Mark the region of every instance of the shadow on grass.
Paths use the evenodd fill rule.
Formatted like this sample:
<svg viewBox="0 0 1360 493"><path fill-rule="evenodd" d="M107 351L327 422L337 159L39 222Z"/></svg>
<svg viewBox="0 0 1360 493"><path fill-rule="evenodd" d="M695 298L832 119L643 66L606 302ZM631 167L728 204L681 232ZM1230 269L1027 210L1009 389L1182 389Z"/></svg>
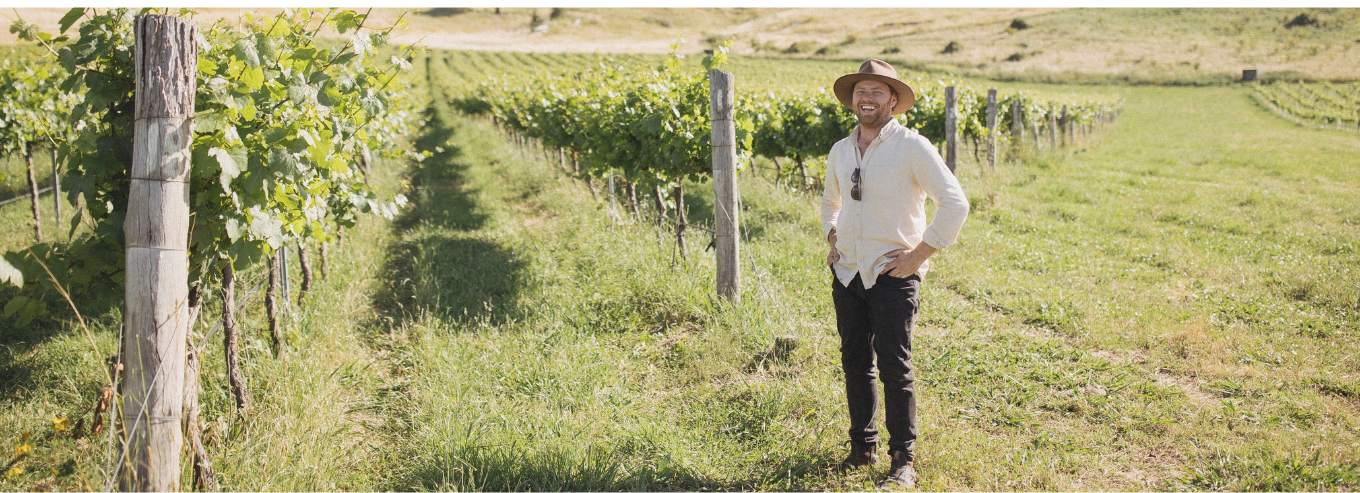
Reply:
<svg viewBox="0 0 1360 493"><path fill-rule="evenodd" d="M815 488L830 470L831 460L821 454L799 454L774 464L755 467L750 478L744 480L726 481L703 476L662 450L639 450L626 440L620 448L589 446L574 451L553 446L541 451L523 450L520 445L466 445L434 454L428 461L417 466L396 488L402 490L513 491L709 491L804 490Z"/></svg>
<svg viewBox="0 0 1360 493"><path fill-rule="evenodd" d="M432 153L411 175L411 182L414 189L412 205L393 224L399 240L388 248L386 264L381 275L384 288L374 299L378 312L399 325L423 313L431 313L461 326L471 322L501 323L518 317L517 295L526 283L524 272L526 264L515 252L496 241L481 237L475 233L488 225L490 216L480 208L476 198L477 188L469 179L469 168L475 164L454 142L456 127L434 109L426 113L430 123L416 142L416 149Z"/></svg>
<svg viewBox="0 0 1360 493"><path fill-rule="evenodd" d="M432 153L412 174L410 180L417 193L413 194L413 205L393 223L398 233L404 233L421 224L433 228L442 228L466 231L481 229L490 217L478 209L466 176L469 167L462 149L452 143L456 130L441 119L439 114L429 109L425 116L430 123L415 143L417 151Z"/></svg>
<svg viewBox="0 0 1360 493"><path fill-rule="evenodd" d="M421 489L475 491L637 491L718 490L727 489L727 485L706 481L673 463L665 456L627 467L619 460L621 451L613 451L598 447L589 447L579 451L552 449L541 451L525 451L513 444L504 446L466 446L437 455L425 467L414 470L407 483L398 489Z"/></svg>
<svg viewBox="0 0 1360 493"><path fill-rule="evenodd" d="M0 313L0 402L26 400L31 393L47 391L57 376L69 370L65 365L73 363L79 356L70 353L62 338L83 333L65 299L44 287L30 286L22 290L4 283L0 288L0 307L27 296L42 301L46 309L29 321L24 321L19 313ZM91 291L73 293L74 301L93 333L99 338L110 337L106 332L118 328L123 290L121 286L98 281L88 283ZM87 352L91 349L84 334L80 336L74 347L76 351ZM73 283L66 281L61 284L70 288ZM100 354L104 358L112 354Z"/></svg>
<svg viewBox="0 0 1360 493"><path fill-rule="evenodd" d="M461 324L477 321L498 324L516 318L520 311L516 303L517 295L525 283L523 273L525 263L510 250L494 242L475 238L462 238L438 234L416 235L389 248L387 265L382 275L387 289L378 298L378 310L398 323L407 321L421 313L431 313L441 318Z"/></svg>
<svg viewBox="0 0 1360 493"><path fill-rule="evenodd" d="M0 402L19 401L24 399L26 395L34 390L33 383L38 380L37 376L51 372L51 364L33 357L32 349L58 333L62 325L51 321L34 322L22 327L7 327L0 331ZM9 294L5 291L18 291L10 288L0 290L0 295ZM14 320L5 319L4 323L12 323ZM4 298L10 299L11 295Z"/></svg>

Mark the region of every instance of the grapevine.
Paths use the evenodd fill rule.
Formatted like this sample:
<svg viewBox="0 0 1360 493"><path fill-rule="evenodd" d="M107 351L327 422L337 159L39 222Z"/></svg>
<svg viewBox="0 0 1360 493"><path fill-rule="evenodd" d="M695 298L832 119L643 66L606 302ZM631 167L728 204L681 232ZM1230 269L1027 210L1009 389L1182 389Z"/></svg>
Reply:
<svg viewBox="0 0 1360 493"><path fill-rule="evenodd" d="M674 56L663 68L630 69L601 61L600 66L564 75L548 74L525 77L497 76L477 87L470 95L454 102L469 113L488 113L510 130L541 141L545 145L573 150L585 165L580 172L597 178L617 169L628 182L650 185L702 178L708 168L705 144L707 101L703 77L683 75ZM828 90L738 93L737 116L739 150L748 161L750 156L790 159L796 166L786 170L790 174L796 171L803 186L814 186L830 146L849 135L857 123L852 113L841 105ZM957 86L960 136L977 144L988 134L986 93L950 80L929 81L919 78L908 82L918 90L916 104L897 120L935 142L944 142L944 86ZM1118 107L1117 101L1067 99L1043 100L1015 92L999 98L999 129L1004 143L1012 128L1009 107L1017 98L1023 102L1023 118L1030 122L1042 121L1067 109L1067 119L1059 123L1089 124ZM686 162L685 173L676 173L675 162Z"/></svg>

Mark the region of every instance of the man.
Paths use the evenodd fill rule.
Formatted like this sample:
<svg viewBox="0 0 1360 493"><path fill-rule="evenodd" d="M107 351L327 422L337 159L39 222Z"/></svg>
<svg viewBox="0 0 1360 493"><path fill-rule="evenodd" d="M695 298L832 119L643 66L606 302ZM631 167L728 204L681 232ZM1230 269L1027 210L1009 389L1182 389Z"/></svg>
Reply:
<svg viewBox="0 0 1360 493"><path fill-rule="evenodd" d="M915 98L911 87L897 79L895 70L883 60L867 60L857 73L842 76L832 85L837 98L854 112L859 123L850 136L834 144L830 153L821 206L823 235L831 247L826 261L833 271L832 295L836 313L851 426L849 430L851 452L838 468L842 471L876 463L878 393L874 382L879 371L883 375L890 468L884 486L914 487L917 479L914 463L916 428L916 401L911 353L911 333L920 303L920 283L928 268L928 257L955 242L970 208L957 180L928 140L892 117L909 110ZM926 225L925 199L928 195L938 205L933 223Z"/></svg>

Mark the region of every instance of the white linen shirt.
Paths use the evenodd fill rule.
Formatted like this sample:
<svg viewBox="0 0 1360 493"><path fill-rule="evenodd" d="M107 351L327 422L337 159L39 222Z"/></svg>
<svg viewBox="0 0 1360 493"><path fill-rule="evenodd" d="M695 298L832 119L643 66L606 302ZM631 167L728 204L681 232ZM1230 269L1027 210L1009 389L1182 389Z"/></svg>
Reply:
<svg viewBox="0 0 1360 493"><path fill-rule="evenodd" d="M850 136L834 144L828 158L824 191L821 203L822 239L826 239L833 227L837 232L836 247L842 257L833 266L837 278L846 286L859 274L866 290L873 287L878 276L893 259L884 256L891 251L915 246L922 241L937 249L943 249L955 243L969 211L969 204L956 177L950 172L934 146L924 137L893 119L886 124L861 157L857 148L859 127ZM861 201L850 199L852 173L858 167L860 171ZM928 195L938 206L933 223L926 225L925 199ZM923 276L928 272L928 259L917 272Z"/></svg>

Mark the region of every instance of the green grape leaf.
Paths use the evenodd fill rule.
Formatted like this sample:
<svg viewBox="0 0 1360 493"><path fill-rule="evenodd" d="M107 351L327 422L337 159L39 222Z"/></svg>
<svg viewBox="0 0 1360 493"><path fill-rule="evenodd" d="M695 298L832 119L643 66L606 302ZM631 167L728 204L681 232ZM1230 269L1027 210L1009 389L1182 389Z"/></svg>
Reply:
<svg viewBox="0 0 1360 493"><path fill-rule="evenodd" d="M317 49L310 47L304 47L293 50L289 57L295 60L302 61L313 61L318 53Z"/></svg>
<svg viewBox="0 0 1360 493"><path fill-rule="evenodd" d="M363 22L365 16L358 15L353 11L346 10L340 12L335 15L334 22L335 27L340 34L344 34L351 29L357 29Z"/></svg>
<svg viewBox="0 0 1360 493"><path fill-rule="evenodd" d="M216 147L209 149L208 155L215 158L221 169L221 185L224 190L229 190L231 181L242 173L241 165L247 162L246 148L237 146L227 150Z"/></svg>
<svg viewBox="0 0 1360 493"><path fill-rule="evenodd" d="M245 63L249 68L256 68L260 66L261 62L255 44L251 38L240 38L236 43L232 51L233 55L238 59Z"/></svg>
<svg viewBox="0 0 1360 493"><path fill-rule="evenodd" d="M10 263L7 259L0 257L0 281L7 282L21 288L24 286L24 279L23 272Z"/></svg>
<svg viewBox="0 0 1360 493"><path fill-rule="evenodd" d="M339 87L332 82L328 81L323 85L317 96L318 102L323 105L332 107L337 106L343 103L343 97Z"/></svg>
<svg viewBox="0 0 1360 493"><path fill-rule="evenodd" d="M249 67L242 71L240 75L240 81L245 84L249 91L257 91L263 86L265 78L264 77L263 69L258 66Z"/></svg>
<svg viewBox="0 0 1360 493"><path fill-rule="evenodd" d="M273 148L269 154L268 163L269 169L281 176L292 178L300 177L300 172L304 170L304 165L293 153L281 148Z"/></svg>
<svg viewBox="0 0 1360 493"><path fill-rule="evenodd" d="M238 110L242 118L249 122L253 122L255 119L258 112L253 100L248 100L247 104L246 104Z"/></svg>
<svg viewBox="0 0 1360 493"><path fill-rule="evenodd" d="M71 8L59 21L60 32L64 34L72 25L84 15L87 9L85 8Z"/></svg>
<svg viewBox="0 0 1360 493"><path fill-rule="evenodd" d="M267 33L261 32L257 32L254 37L255 43L259 56L266 60L274 60L278 58L277 49L277 43Z"/></svg>
<svg viewBox="0 0 1360 493"><path fill-rule="evenodd" d="M228 218L225 224L225 228L228 236L231 242L235 242L240 239L245 230L242 226L242 223L236 218Z"/></svg>
<svg viewBox="0 0 1360 493"><path fill-rule="evenodd" d="M20 316L17 322L17 326L26 326L39 316L47 314L48 310L46 303L38 299L30 298L20 311Z"/></svg>
<svg viewBox="0 0 1360 493"><path fill-rule="evenodd" d="M264 130L263 135L266 145L270 146L274 146L287 137L287 130L281 127L269 127L268 129Z"/></svg>
<svg viewBox="0 0 1360 493"><path fill-rule="evenodd" d="M4 315L8 317L12 317L14 316L27 306L29 299L28 297L20 295L16 295L4 306Z"/></svg>
<svg viewBox="0 0 1360 493"><path fill-rule="evenodd" d="M369 115L377 115L382 113L384 108L382 102L376 97L369 96L360 99L359 103L361 108Z"/></svg>
<svg viewBox="0 0 1360 493"><path fill-rule="evenodd" d="M203 134L204 133L213 133L220 129L224 124L222 112L205 110L196 113L194 119L193 127L195 133Z"/></svg>
<svg viewBox="0 0 1360 493"><path fill-rule="evenodd" d="M259 239L264 239L272 249L278 249L283 244L282 222L266 213L262 212L257 209L250 209L250 223L249 230L252 236Z"/></svg>
<svg viewBox="0 0 1360 493"><path fill-rule="evenodd" d="M316 89L307 84L299 75L291 81L287 89L288 99L296 103L303 104L307 104L315 101Z"/></svg>
<svg viewBox="0 0 1360 493"><path fill-rule="evenodd" d="M198 68L200 73L206 75L215 74L218 69L219 65L211 60L200 55L198 59Z"/></svg>
<svg viewBox="0 0 1360 493"><path fill-rule="evenodd" d="M336 57L335 62L336 65L346 65L351 60L358 56L358 54L353 52L349 52Z"/></svg>
<svg viewBox="0 0 1360 493"><path fill-rule="evenodd" d="M37 26L32 24L27 23L21 19L16 19L11 25L9 29L9 33L16 34L21 40L28 41L35 41L39 33Z"/></svg>
<svg viewBox="0 0 1360 493"><path fill-rule="evenodd" d="M320 161L325 159L332 153L332 142L328 131L324 131L322 135L318 138L309 140L307 150L314 161Z"/></svg>

